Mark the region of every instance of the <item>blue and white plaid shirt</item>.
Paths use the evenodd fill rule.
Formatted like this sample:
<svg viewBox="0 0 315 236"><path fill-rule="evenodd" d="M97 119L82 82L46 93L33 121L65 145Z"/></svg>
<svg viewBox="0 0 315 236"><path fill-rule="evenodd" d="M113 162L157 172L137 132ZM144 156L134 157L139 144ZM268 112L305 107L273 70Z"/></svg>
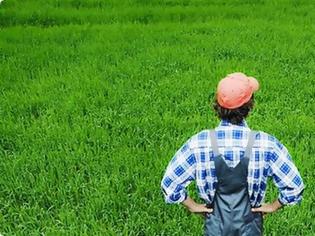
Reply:
<svg viewBox="0 0 315 236"><path fill-rule="evenodd" d="M274 137L266 133L259 131L256 136L248 169L248 189L251 205L255 207L259 206L263 202L265 195L268 177L272 177L274 183L279 190L279 201L284 205L291 204L295 204L301 201L304 187L303 181L286 148ZM161 186L167 203L179 203L183 201L187 198L187 192L186 187L192 181L196 181L199 196L208 203L212 202L214 198L217 181L216 173L213 158L214 158L211 146L210 134L210 130L203 130L189 139L176 153L169 164L161 183ZM243 157L248 140L250 130L245 121L240 125L235 125L223 120L215 130L220 153L224 154L224 158L228 166L235 167Z"/></svg>

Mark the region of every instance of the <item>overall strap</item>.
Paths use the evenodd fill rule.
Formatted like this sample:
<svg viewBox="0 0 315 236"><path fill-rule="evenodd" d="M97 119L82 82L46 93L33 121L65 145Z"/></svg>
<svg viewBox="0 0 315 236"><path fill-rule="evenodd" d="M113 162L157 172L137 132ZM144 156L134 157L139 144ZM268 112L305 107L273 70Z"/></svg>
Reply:
<svg viewBox="0 0 315 236"><path fill-rule="evenodd" d="M216 133L215 130L211 130L210 132L211 144L213 152L215 157L220 155L219 151L216 137Z"/></svg>
<svg viewBox="0 0 315 236"><path fill-rule="evenodd" d="M255 139L257 132L255 131L250 131L249 136L248 143L246 148L244 157L247 158L249 158L251 155L253 145L255 141Z"/></svg>

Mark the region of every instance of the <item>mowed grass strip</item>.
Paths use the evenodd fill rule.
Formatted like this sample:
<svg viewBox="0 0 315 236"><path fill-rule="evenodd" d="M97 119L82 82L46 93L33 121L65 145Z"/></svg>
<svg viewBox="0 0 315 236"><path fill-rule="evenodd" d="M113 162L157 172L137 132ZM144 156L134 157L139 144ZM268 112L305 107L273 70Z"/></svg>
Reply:
<svg viewBox="0 0 315 236"><path fill-rule="evenodd" d="M122 0L118 1L112 0L107 1L91 0L67 0L63 1L59 0L50 0L44 1L28 0L23 2L16 0L11 0L3 3L0 12L0 25L6 26L15 25L35 25L47 27L47 26L69 24L101 24L128 23L149 24L161 22L187 23L208 22L218 19L225 21L229 19L234 20L254 21L258 19L268 22L272 24L276 21L280 21L291 24L302 23L312 24L312 10L314 10L314 4L310 1L271 0L267 1L260 0L252 1L237 0L223 1L218 0L208 1L204 0L196 1L188 1L173 0L167 1L155 0L151 1L145 0ZM293 15L295 17L287 17Z"/></svg>
<svg viewBox="0 0 315 236"><path fill-rule="evenodd" d="M314 230L313 209L315 197L311 190L315 187L314 178L314 111L314 28L310 23L314 18L313 6L308 1L298 2L284 1L280 4L270 1L247 2L233 1L223 4L219 1L175 2L110 1L106 4L100 1L28 1L22 2L5 0L0 6L0 72L1 76L0 117L0 168L2 175L0 182L0 233L23 235L96 235L201 235L203 219L189 214L181 206L169 206L164 203L160 189L160 181L166 166L175 151L193 134L201 130L214 127L219 122L210 107L218 80L229 72L242 71L258 78L262 87L256 98L256 108L249 120L251 128L272 133L287 146L307 185L302 205L286 209L265 219L265 235L311 235ZM266 201L270 201L278 195L271 182ZM192 195L196 197L193 184L189 189Z"/></svg>

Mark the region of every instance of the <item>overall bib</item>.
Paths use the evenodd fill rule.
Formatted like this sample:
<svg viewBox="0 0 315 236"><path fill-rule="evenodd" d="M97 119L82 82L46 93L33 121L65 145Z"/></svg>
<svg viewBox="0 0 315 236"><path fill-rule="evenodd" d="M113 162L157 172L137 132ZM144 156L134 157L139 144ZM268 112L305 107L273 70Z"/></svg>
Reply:
<svg viewBox="0 0 315 236"><path fill-rule="evenodd" d="M249 136L249 140L243 157L235 168L228 167L223 157L219 152L215 132L214 130L210 132L211 137L211 141L214 157L215 168L218 181L215 194L214 199L210 207L213 208L213 212L206 217L205 224L205 236L259 236L263 234L263 223L262 214L258 212L256 213L252 212L249 197L247 180L249 159L251 155L251 152L255 138L255 132L251 131Z"/></svg>

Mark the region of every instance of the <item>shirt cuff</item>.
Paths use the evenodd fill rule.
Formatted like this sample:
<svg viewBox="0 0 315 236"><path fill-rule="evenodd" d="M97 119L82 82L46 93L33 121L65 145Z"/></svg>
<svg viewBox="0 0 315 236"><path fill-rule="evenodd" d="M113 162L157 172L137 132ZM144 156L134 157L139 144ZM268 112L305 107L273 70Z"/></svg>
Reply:
<svg viewBox="0 0 315 236"><path fill-rule="evenodd" d="M282 198L278 197L278 199L279 203L283 206L282 207L286 205L285 201L284 203L283 200L280 199Z"/></svg>
<svg viewBox="0 0 315 236"><path fill-rule="evenodd" d="M165 194L165 191L163 191L165 196L165 202L167 203L174 204L178 204L186 200L188 196L186 189L184 189L180 191L179 192L168 195Z"/></svg>
<svg viewBox="0 0 315 236"><path fill-rule="evenodd" d="M278 200L282 206L293 205L299 204L302 200L302 195L291 197L284 197L280 195L279 194Z"/></svg>

